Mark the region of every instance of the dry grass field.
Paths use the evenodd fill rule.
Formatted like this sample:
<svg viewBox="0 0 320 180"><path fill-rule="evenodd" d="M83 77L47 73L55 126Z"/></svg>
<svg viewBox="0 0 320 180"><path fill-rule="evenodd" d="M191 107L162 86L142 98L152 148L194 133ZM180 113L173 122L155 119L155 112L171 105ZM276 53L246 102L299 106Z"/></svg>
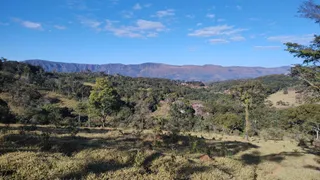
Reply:
<svg viewBox="0 0 320 180"><path fill-rule="evenodd" d="M256 137L247 142L240 137L207 133L195 133L173 136L155 134L150 130L139 133L132 130L125 130L90 128L81 128L76 136L72 136L69 129L61 128L56 128L52 126L23 126L15 125L9 126L1 125L0 144L0 179L122 179L209 179L238 179L255 180L276 179L291 180L296 179L315 180L320 178L320 158L318 152L308 147L302 148L297 146L297 142L292 140L274 141L266 141Z"/></svg>
<svg viewBox="0 0 320 180"><path fill-rule="evenodd" d="M42 91L44 92L40 92L42 93L44 97L49 98L55 98L59 100L59 106L62 107L66 107L74 109L77 106L78 102L76 100L72 99L70 99L60 94L54 92L50 92Z"/></svg>
<svg viewBox="0 0 320 180"><path fill-rule="evenodd" d="M297 95L294 90L288 90L288 94L284 94L283 91L279 91L269 96L268 99L269 100L272 102L274 107L279 108L284 108L293 107L302 105L296 102L296 97ZM288 106L278 105L277 104L278 101L288 102Z"/></svg>

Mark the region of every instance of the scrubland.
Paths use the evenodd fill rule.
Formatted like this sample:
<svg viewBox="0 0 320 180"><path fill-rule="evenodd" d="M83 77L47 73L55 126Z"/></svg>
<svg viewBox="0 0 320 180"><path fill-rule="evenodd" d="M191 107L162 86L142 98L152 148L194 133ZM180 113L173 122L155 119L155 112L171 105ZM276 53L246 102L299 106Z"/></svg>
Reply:
<svg viewBox="0 0 320 180"><path fill-rule="evenodd" d="M249 141L245 141L242 137L210 133L193 133L185 132L178 135L170 135L165 132L160 134L151 130L140 132L128 129L80 128L77 133L71 134L69 129L50 126L32 126L14 125L8 126L2 125L0 139L0 179L163 179L266 179L315 179L319 179L320 165L319 151L317 151L310 146L300 147L296 141L287 139L277 141L264 139L259 137L252 137Z"/></svg>

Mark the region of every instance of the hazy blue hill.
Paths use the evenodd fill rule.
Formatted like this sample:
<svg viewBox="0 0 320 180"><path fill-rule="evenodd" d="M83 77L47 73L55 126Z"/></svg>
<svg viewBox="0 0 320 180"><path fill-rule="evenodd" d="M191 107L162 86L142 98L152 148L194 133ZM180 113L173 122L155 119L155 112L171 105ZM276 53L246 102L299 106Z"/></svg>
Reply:
<svg viewBox="0 0 320 180"><path fill-rule="evenodd" d="M277 67L273 68L255 67L246 67L234 66L226 67L215 65L203 65L205 66L188 65L180 66L164 64L154 63L148 63L128 65L114 63L97 65L98 64L88 64L66 63L49 61L41 60L26 60L25 62L33 65L37 65L43 67L46 71L69 72L79 72L89 70L93 72L103 72L111 74L119 74L127 76L136 77L150 77L165 78L177 80L196 81L202 81L206 82L211 81L218 81L235 79L252 78L268 75L277 74L283 74L287 73L290 68L289 66Z"/></svg>

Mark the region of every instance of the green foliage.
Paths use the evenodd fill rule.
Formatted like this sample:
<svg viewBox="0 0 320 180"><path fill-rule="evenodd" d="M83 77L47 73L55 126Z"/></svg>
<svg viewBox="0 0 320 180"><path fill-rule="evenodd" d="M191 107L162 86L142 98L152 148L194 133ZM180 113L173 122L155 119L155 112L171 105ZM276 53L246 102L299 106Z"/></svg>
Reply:
<svg viewBox="0 0 320 180"><path fill-rule="evenodd" d="M253 106L258 105L264 103L264 99L266 98L266 90L262 83L259 81L248 81L238 86L234 86L231 90L234 97L239 99L243 104L244 106L248 106L250 108L255 107Z"/></svg>
<svg viewBox="0 0 320 180"><path fill-rule="evenodd" d="M83 125L86 120L89 126L104 125L108 121L110 126L119 127L134 127L138 129L154 129L160 134L166 131L177 133L181 131L215 130L218 126L230 131L234 130L243 131L243 118L246 111L248 112L248 124L255 133L267 128L280 126L291 132L299 130L316 136L318 121L308 120L300 125L294 117L287 115L290 110L279 110L272 108L263 102L266 95L280 90L289 88L300 82L295 78L284 75L274 75L256 78L255 80L243 80L220 82L214 83L205 88L200 88L203 84L199 82L187 82L188 85L182 85L182 82L156 78L135 78L118 75L112 76L101 73L82 72L78 73L54 73L45 72L39 67L2 59L0 73L0 95L8 104L1 106L3 114L14 112L18 121L22 123L65 125L71 134L75 135L78 131L77 126ZM196 115L191 102L203 105L202 112ZM79 102L70 108L63 99L71 99ZM15 118L4 118L11 121ZM51 97L53 93L57 97Z"/></svg>
<svg viewBox="0 0 320 180"><path fill-rule="evenodd" d="M224 114L220 114L214 117L213 121L215 122L213 123L221 126L226 129L231 130L231 131L237 129L243 129L243 123L242 119L239 115L232 113L228 113Z"/></svg>
<svg viewBox="0 0 320 180"><path fill-rule="evenodd" d="M251 122L249 119L249 110L258 106L259 105L263 104L266 97L266 94L264 86L258 81L248 81L243 84L236 86L231 89L231 91L234 97L240 100L245 108L245 127L246 139L248 139L249 133L251 130Z"/></svg>
<svg viewBox="0 0 320 180"><path fill-rule="evenodd" d="M308 95L312 97L312 101L320 101L320 66L319 62L320 56L320 35L315 35L313 40L310 45L307 46L292 42L285 43L288 52L294 55L294 57L303 59L303 62L294 66L291 70L291 75L297 77L303 81L304 91ZM320 22L320 6L312 1L305 1L301 6L299 11L302 17L308 18L314 20L319 24Z"/></svg>
<svg viewBox="0 0 320 180"><path fill-rule="evenodd" d="M313 0L307 0L300 6L299 10L299 14L300 12L301 17L308 18L315 21L316 23L320 23L320 16L319 18L320 10L320 6L319 4L315 4Z"/></svg>
<svg viewBox="0 0 320 180"><path fill-rule="evenodd" d="M259 81L263 84L266 90L267 95L273 94L274 93L282 89L294 86L300 81L298 79L287 75L266 75L268 76L259 77L254 79L254 80ZM217 82L210 84L210 89L217 92L224 92L229 90L233 88L232 87L240 85L246 82L246 80L229 80L227 81Z"/></svg>
<svg viewBox="0 0 320 180"><path fill-rule="evenodd" d="M134 167L140 168L140 166L141 168L145 160L145 156L143 152L139 150L138 150L135 156L134 161Z"/></svg>
<svg viewBox="0 0 320 180"><path fill-rule="evenodd" d="M40 146L41 150L42 150L46 151L51 149L52 145L50 142L51 133L47 132L43 132L42 134L41 132L40 139Z"/></svg>
<svg viewBox="0 0 320 180"><path fill-rule="evenodd" d="M77 126L76 120L74 118L68 117L64 119L66 120L64 121L67 121L67 129L71 136L71 137L75 137L76 135L79 131L78 127Z"/></svg>
<svg viewBox="0 0 320 180"><path fill-rule="evenodd" d="M187 101L186 101L179 100L172 103L170 109L169 114L171 118L166 127L172 132L176 132L189 130L193 129L195 122L194 115L195 111L194 110L191 106L189 102Z"/></svg>
<svg viewBox="0 0 320 180"><path fill-rule="evenodd" d="M191 153L205 153L209 155L210 157L211 151L210 153L210 149L207 145L204 139L201 139L197 137L192 136L188 136L189 140L189 148Z"/></svg>
<svg viewBox="0 0 320 180"><path fill-rule="evenodd" d="M267 128L278 127L282 118L283 114L282 116L281 111L273 107L269 107L267 106L261 105L252 110L251 113L250 119L251 119L252 126L254 129L256 131Z"/></svg>
<svg viewBox="0 0 320 180"><path fill-rule="evenodd" d="M113 114L117 113L120 109L121 105L121 101L120 97L114 88L112 88L109 84L108 80L105 78L99 78L96 80L96 84L93 89L93 90L90 95L89 100L90 105L93 110L94 114L95 114L101 118L102 126L104 127L108 116L110 116Z"/></svg>
<svg viewBox="0 0 320 180"><path fill-rule="evenodd" d="M41 101L42 95L38 92L34 86L25 85L18 81L14 84L13 85L12 89L9 91L11 95L13 103L18 106L21 106L25 108L30 106L35 107L41 103Z"/></svg>
<svg viewBox="0 0 320 180"><path fill-rule="evenodd" d="M312 133L319 132L320 122L320 105L318 104L305 104L295 108L290 108L288 109L283 112L283 119L282 123L285 129L295 129L301 132Z"/></svg>
<svg viewBox="0 0 320 180"><path fill-rule="evenodd" d="M0 123L9 124L15 122L15 118L10 111L10 109L8 105L4 100L0 99Z"/></svg>
<svg viewBox="0 0 320 180"><path fill-rule="evenodd" d="M75 109L75 110L78 115L78 125L81 126L81 116L85 116L89 114L89 103L87 102L82 101L78 103Z"/></svg>

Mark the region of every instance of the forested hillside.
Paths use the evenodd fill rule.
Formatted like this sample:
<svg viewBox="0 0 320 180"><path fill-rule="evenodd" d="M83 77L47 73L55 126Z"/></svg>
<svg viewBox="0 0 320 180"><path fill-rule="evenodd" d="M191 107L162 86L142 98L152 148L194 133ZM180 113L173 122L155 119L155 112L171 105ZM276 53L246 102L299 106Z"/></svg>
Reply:
<svg viewBox="0 0 320 180"><path fill-rule="evenodd" d="M252 64L271 59L268 66L279 63L291 64L291 59L279 53L280 43L285 43L285 51L301 61L289 67L271 68L204 65L200 66L176 66L154 63L135 65L112 64L100 65L61 63L37 60L22 62L0 58L0 179L21 179L36 180L40 179L129 180L272 180L319 180L320 163L320 35L296 35L312 31L315 26L295 22L288 15L299 2L269 1L232 2L222 1L197 1L196 7L171 1L154 1L150 4L131 4L123 1L69 1L65 4L54 1L19 1L22 8L17 9L16 1L11 0L2 2L0 29L4 46L1 52L13 57L25 58L29 55L41 57L64 58L71 57L88 60L110 57L128 62L138 61L144 58L167 58L167 62L180 59L197 61L201 59L221 58L229 64L235 63ZM298 8L299 16L320 24L320 4L312 0L307 0ZM151 16L152 8L160 10ZM160 7L176 8L161 11ZM197 21L206 14L206 20ZM129 7L131 11L123 11L124 7ZM12 17L12 12L17 12L16 17ZM1 22L6 18L12 21ZM40 20L33 23L32 18ZM64 21L69 23L62 26ZM282 36L283 31L288 35Z"/></svg>
<svg viewBox="0 0 320 180"><path fill-rule="evenodd" d="M285 128L285 129L295 132L295 126L302 128L310 135L314 134L312 127L306 126L311 116L318 116L319 105L303 105L299 108L275 109L270 102L265 100L273 93L289 88L293 88L300 82L296 79L285 75L273 75L250 80L237 80L214 83L206 86L198 82L183 82L164 79L148 78L135 78L118 75L107 75L103 73L82 72L78 73L58 73L46 72L40 67L18 62L1 60L1 106L3 114L1 119L2 123L53 124L60 126L86 126L131 127L139 129L160 128L161 130L176 131L193 130L222 131L230 133L244 133L244 125L245 109L241 98L239 99L232 91L244 84L258 84L260 89L258 94L252 94L255 96L262 95L261 100L252 103L250 118L253 125L252 134L256 134L271 127L273 131ZM102 102L110 100L115 103L107 106ZM303 115L298 113L305 107L307 113ZM109 89L106 93L103 89Z"/></svg>
<svg viewBox="0 0 320 180"><path fill-rule="evenodd" d="M313 148L313 140L318 137L317 125L320 118L320 105L300 102L298 107L293 107L285 102L276 101L276 105L267 99L270 94L296 90L303 81L284 75L274 75L252 79L218 82L207 85L198 81L186 82L155 78L136 78L118 75L107 75L103 73L84 72L72 73L45 72L41 67L13 61L2 58L0 62L0 124L0 155L0 176L35 179L42 178L50 178L67 179L71 178L102 179L127 179L132 176L141 179L159 178L176 179L181 177L197 179L217 177L225 179L236 177L243 179L253 179L257 176L262 177L271 177L273 172L268 169L280 166L261 163L255 158L268 163L276 162L282 164L295 164L299 160L291 156L303 158L299 166L300 171L291 175L299 178L302 172L306 173L303 177L313 178L317 176L315 170L311 168L302 171L303 166L317 167L314 155L320 152ZM295 149L295 153L282 153L297 147L294 143L283 140L288 138L297 141L298 145L306 149ZM280 148L275 148L273 143L269 140L277 141ZM244 136L253 143L245 142L240 136ZM287 174L284 168L279 170L281 175ZM18 158L14 161L7 161L11 158ZM205 171L198 171L198 168L205 168ZM224 171L218 168L230 169ZM254 169L261 168L260 172ZM26 171L31 164L30 170ZM286 156L286 161L282 162Z"/></svg>

